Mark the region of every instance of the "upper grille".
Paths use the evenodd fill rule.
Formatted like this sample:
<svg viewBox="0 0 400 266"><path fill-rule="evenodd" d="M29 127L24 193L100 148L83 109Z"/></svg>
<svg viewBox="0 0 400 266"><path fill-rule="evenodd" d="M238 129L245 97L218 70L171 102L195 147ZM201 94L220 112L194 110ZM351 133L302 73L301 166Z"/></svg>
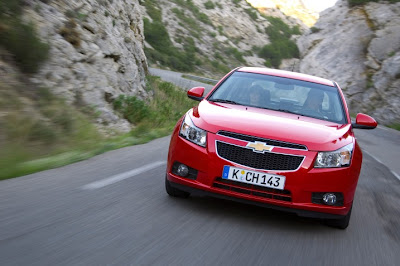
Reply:
<svg viewBox="0 0 400 266"><path fill-rule="evenodd" d="M217 134L221 135L241 140L250 142L254 142L257 141L266 143L268 145L279 147L289 148L303 150L307 150L307 147L303 145L299 144L290 143L274 140L266 139L253 136L239 134L237 133L228 132L224 131L221 131Z"/></svg>
<svg viewBox="0 0 400 266"><path fill-rule="evenodd" d="M292 155L273 153L268 152L262 153L255 152L251 149L230 144L224 142L216 141L217 151L219 156L229 161L245 166L258 169L282 171L292 171L298 169L303 160L303 156Z"/></svg>

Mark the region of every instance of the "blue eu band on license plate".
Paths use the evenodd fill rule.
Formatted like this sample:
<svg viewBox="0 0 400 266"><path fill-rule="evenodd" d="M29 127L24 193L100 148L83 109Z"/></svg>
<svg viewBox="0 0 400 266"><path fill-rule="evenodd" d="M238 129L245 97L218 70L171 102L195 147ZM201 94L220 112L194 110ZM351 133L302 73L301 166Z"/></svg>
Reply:
<svg viewBox="0 0 400 266"><path fill-rule="evenodd" d="M251 184L255 185L282 190L284 189L285 181L286 177L284 176L271 174L243 169L230 166L224 166L223 172L222 174L222 178L243 183Z"/></svg>

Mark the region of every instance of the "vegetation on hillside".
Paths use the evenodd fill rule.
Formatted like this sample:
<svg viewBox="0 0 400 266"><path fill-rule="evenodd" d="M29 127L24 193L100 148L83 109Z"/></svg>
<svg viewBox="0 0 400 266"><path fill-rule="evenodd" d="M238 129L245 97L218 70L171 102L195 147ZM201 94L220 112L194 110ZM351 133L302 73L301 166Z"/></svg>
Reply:
<svg viewBox="0 0 400 266"><path fill-rule="evenodd" d="M133 132L136 133L140 132L145 133L150 131L154 128L165 130L165 133L170 133L177 120L188 110L194 106L195 102L189 99L184 91L178 88L171 83L163 81L160 78L152 76L147 76L147 90L152 91L154 96L147 102L140 99L134 96L128 96L122 95L113 101L114 109L120 113L123 117L136 126Z"/></svg>
<svg viewBox="0 0 400 266"><path fill-rule="evenodd" d="M369 2L381 2L381 0L348 0L349 6L363 5L368 3ZM387 1L390 3L400 2L400 0L384 0Z"/></svg>
<svg viewBox="0 0 400 266"><path fill-rule="evenodd" d="M144 32L146 41L150 44L152 48L146 48L145 52L150 64L155 64L170 68L174 70L185 72L192 72L197 68L208 70L209 73L217 73L220 75L228 72L232 68L237 66L246 64L245 56L250 56L257 55L266 60L266 66L278 68L281 63L282 59L298 57L299 53L297 46L294 41L291 40L291 36L301 34L299 27L290 27L279 18L263 16L272 24L264 31L259 28L258 32L268 34L271 43L262 47L256 47L252 50L245 51L241 51L232 45L232 43L237 44L241 41L239 38L224 42L220 42L216 39L217 35L225 36L223 26L214 27L206 14L202 13L198 7L190 0L171 0L178 6L171 9L172 12L176 17L180 26L185 29L185 34L179 27L172 40L168 31L167 24L162 19L161 8L158 2L154 0L148 0L144 2L147 12L151 19L144 18ZM256 22L262 15L258 11L250 5L245 8L240 6L237 0L231 2L238 8L242 8L244 16L248 16ZM213 44L213 54L206 54L196 47L196 44L204 42L204 36L208 36L214 39ZM206 9L223 8L213 1L208 1L203 4ZM210 26L214 28L210 31ZM177 48L178 45L183 48Z"/></svg>
<svg viewBox="0 0 400 266"><path fill-rule="evenodd" d="M0 133L0 180L60 166L88 158L106 151L122 147L146 142L152 139L170 134L178 118L196 103L188 99L185 92L169 83L161 81L159 78L148 76L146 89L152 95L151 99L144 101L133 96L121 96L113 101L113 105L117 112L131 122L134 126L132 131L122 136L112 137L106 137L98 131L93 122L97 119L98 115L94 107L71 105L66 104L64 100L53 95L48 88L39 88L36 93L24 93L22 88L11 88L6 84L0 83L0 125L3 130Z"/></svg>
<svg viewBox="0 0 400 266"><path fill-rule="evenodd" d="M22 7L22 0L0 0L0 45L11 53L17 65L22 72L29 74L36 73L39 69L40 65L48 58L49 50L49 45L40 40L33 25L22 21L21 17Z"/></svg>
<svg viewBox="0 0 400 266"><path fill-rule="evenodd" d="M201 39L201 34L213 35L209 33L197 22L201 21L206 24L212 24L207 16L203 13L194 5L192 1L182 0L173 0L179 7L171 10L179 20L180 25L189 31L190 37L180 33L176 35L174 41L182 46L182 49L175 47L172 42L167 29L162 21L161 10L156 0L149 0L143 3L152 21L144 17L144 32L146 40L153 48L145 48L145 52L148 60L151 64L156 64L179 71L186 72L193 72L196 66L200 66L209 69L214 72L221 73L225 73L231 69L219 61L213 60L208 56L201 54L195 43ZM225 48L225 44L218 48L223 55L236 61L236 58L244 59L236 52L228 49L232 47ZM188 16L185 10L191 13L193 16Z"/></svg>
<svg viewBox="0 0 400 266"><path fill-rule="evenodd" d="M72 156L80 156L85 151L90 150L100 143L103 139L92 124L89 117L95 115L94 111L90 109L76 108L65 103L65 101L55 96L46 88L31 89L27 91L26 87L30 87L33 85L20 83L18 86L0 83L0 111L3 115L0 118L1 128L5 130L0 133L0 140L2 148L0 151L0 180L11 177L30 173L52 167L65 163L57 160L57 156L34 164L31 160L63 154L68 157ZM69 158L65 161L69 162Z"/></svg>
<svg viewBox="0 0 400 266"><path fill-rule="evenodd" d="M189 72L193 70L196 59L195 53L196 49L194 42L192 38L184 38L181 40L185 50L180 50L173 46L168 31L162 21L161 12L154 0L145 1L145 5L153 22L146 18L144 18L144 32L146 40L154 49L145 48L145 52L147 57L150 62L157 62L164 66L168 66L176 70Z"/></svg>
<svg viewBox="0 0 400 266"><path fill-rule="evenodd" d="M298 26L291 28L279 18L269 16L265 16L271 24L265 31L268 35L270 39L271 43L266 45L260 49L258 55L266 60L266 66L271 67L279 68L282 61L282 59L295 58L299 58L300 55L299 50L295 42L289 38L293 35L299 35L301 34L300 30Z"/></svg>

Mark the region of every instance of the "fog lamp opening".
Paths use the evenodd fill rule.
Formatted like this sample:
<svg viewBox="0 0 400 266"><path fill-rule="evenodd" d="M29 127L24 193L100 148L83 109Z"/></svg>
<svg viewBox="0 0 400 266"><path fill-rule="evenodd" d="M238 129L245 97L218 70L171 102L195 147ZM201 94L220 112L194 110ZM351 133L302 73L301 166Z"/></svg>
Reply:
<svg viewBox="0 0 400 266"><path fill-rule="evenodd" d="M176 172L177 172L178 175L184 177L188 175L189 171L188 167L187 166L183 164L179 164Z"/></svg>
<svg viewBox="0 0 400 266"><path fill-rule="evenodd" d="M327 205L335 205L337 201L337 198L335 194L333 193L325 193L323 196L323 202Z"/></svg>
<svg viewBox="0 0 400 266"><path fill-rule="evenodd" d="M198 171L195 169L183 163L176 161L175 161L171 169L172 174L189 179L195 180L197 179Z"/></svg>

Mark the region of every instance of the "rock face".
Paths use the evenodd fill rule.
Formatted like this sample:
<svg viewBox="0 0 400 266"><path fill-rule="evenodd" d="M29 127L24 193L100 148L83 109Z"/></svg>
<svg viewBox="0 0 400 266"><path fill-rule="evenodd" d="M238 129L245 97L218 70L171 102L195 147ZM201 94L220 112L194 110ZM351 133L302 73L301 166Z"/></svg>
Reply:
<svg viewBox="0 0 400 266"><path fill-rule="evenodd" d="M314 31L300 37L297 43L301 53L300 72L316 75L337 81L344 91L351 113L364 112L371 115L381 123L386 124L400 123L400 3L377 3L371 2L364 6L349 8L346 0L339 0L335 6L323 12L321 17L315 25Z"/></svg>
<svg viewBox="0 0 400 266"><path fill-rule="evenodd" d="M126 132L130 130L130 124L116 115L110 103L112 99L121 94L137 96L144 99L147 95L144 89L147 69L147 63L143 48L144 39L143 34L142 8L137 0L78 0L72 1L64 0L40 1L30 1L25 11L26 20L34 22L43 40L47 40L51 47L50 58L37 74L30 80L39 86L46 87L65 98L71 104L92 106L100 112L98 123L118 131Z"/></svg>
<svg viewBox="0 0 400 266"><path fill-rule="evenodd" d="M188 37L193 38L195 43L197 53L203 58L212 62L217 61L231 69L240 65L259 66L265 66L265 60L257 56L257 49L271 42L265 29L272 24L253 7L245 1L219 0L221 1L209 0L192 0L188 5L186 1L166 0L159 0L155 1L161 11L163 24L165 25L174 47L183 49L181 40ZM300 20L286 16L277 8L271 8L263 10L263 15L278 17L291 27L298 26L302 29L307 28ZM229 56L232 49L236 49L239 53L243 55L243 61L230 60ZM208 24L196 18L194 10L207 16ZM217 78L213 76L214 73L205 68L199 68L196 70L206 75ZM196 21L196 28L189 24L190 21ZM207 3L212 3L212 7L207 8ZM146 16L152 22L151 16L148 13ZM147 47L151 48L150 44L146 43ZM182 13L177 15L178 11Z"/></svg>
<svg viewBox="0 0 400 266"><path fill-rule="evenodd" d="M262 12L268 12L271 8L278 9L288 16L294 17L301 20L305 24L309 27L313 26L317 20L319 16L319 10L312 6L308 5L301 0L247 0L251 5L258 9ZM326 0L323 1L326 2Z"/></svg>

